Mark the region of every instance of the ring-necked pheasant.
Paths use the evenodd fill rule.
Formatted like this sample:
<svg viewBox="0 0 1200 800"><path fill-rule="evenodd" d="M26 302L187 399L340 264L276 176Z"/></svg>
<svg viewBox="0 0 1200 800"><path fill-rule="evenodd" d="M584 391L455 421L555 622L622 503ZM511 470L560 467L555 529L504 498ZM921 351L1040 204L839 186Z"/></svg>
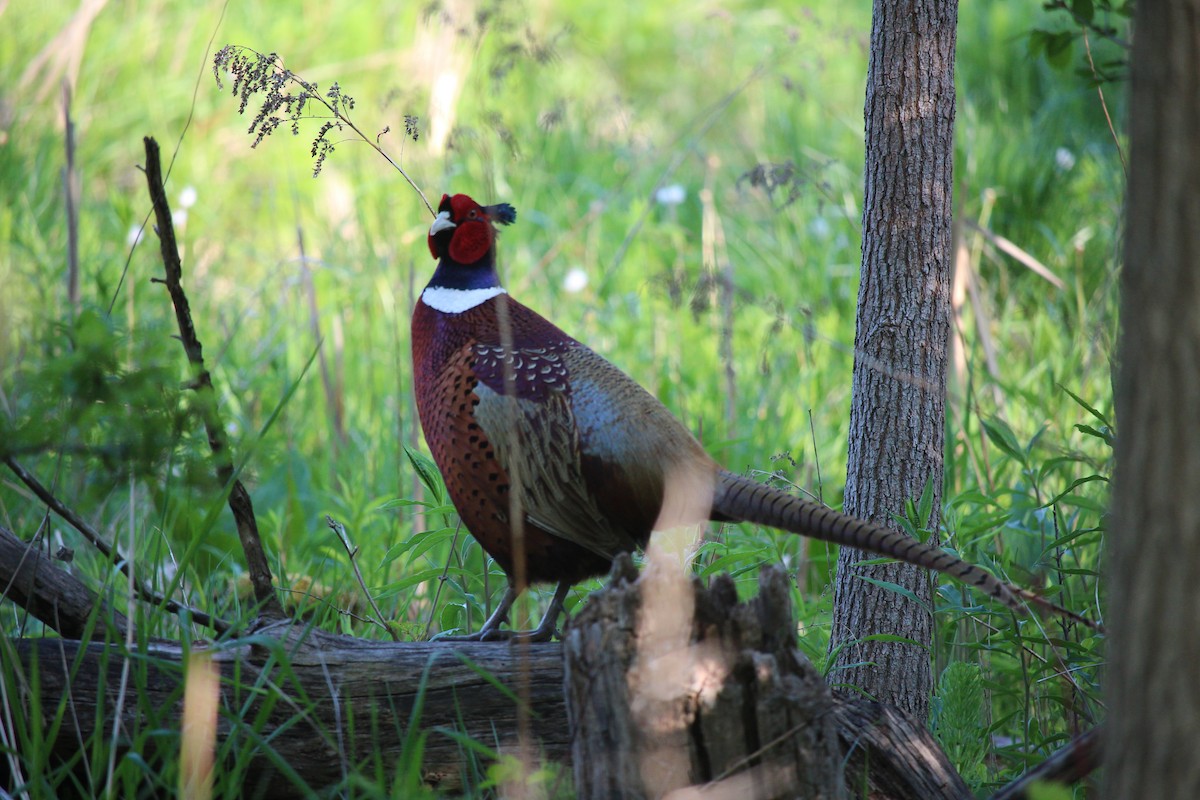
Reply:
<svg viewBox="0 0 1200 800"><path fill-rule="evenodd" d="M724 470L710 458L687 429L655 398L613 365L504 292L495 269L496 223L511 224L517 216L511 205L481 206L466 195L443 195L427 243L439 266L415 306L412 323L415 393L423 432L464 525L504 570L510 583L498 607L473 639L507 638L517 634L500 628L520 590L517 583L558 582L554 598L537 629L519 634L532 640L551 639L569 587L584 579L606 573L617 554L644 547L660 514L668 484L675 476L698 483L705 507L696 519L751 522L873 552L947 574L1016 609L1023 599L1062 610L940 549L898 532L859 520ZM523 570L515 561L523 549Z"/></svg>

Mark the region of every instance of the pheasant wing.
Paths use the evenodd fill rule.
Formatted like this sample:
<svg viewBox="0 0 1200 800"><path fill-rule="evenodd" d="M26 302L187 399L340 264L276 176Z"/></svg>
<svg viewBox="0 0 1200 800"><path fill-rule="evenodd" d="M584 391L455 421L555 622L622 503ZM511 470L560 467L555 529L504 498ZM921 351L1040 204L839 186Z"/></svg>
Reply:
<svg viewBox="0 0 1200 800"><path fill-rule="evenodd" d="M479 400L473 415L494 447L528 521L553 534L610 559L618 552L631 551L645 542L662 496L632 490L605 459L587 455L573 404L568 361L565 352L542 348L509 349L501 346L476 344L476 358L473 370L479 382L474 391ZM613 507L604 501L614 493L633 501L633 507Z"/></svg>

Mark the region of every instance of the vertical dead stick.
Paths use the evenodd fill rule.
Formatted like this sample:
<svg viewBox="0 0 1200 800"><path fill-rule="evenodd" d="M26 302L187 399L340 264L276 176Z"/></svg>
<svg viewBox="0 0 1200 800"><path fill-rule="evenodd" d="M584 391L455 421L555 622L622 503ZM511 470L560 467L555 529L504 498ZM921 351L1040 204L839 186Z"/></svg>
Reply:
<svg viewBox="0 0 1200 800"><path fill-rule="evenodd" d="M202 349L191 318L189 303L182 286L182 268L175 237L170 209L162 179L159 145L152 137L145 137L146 164L145 169L155 216L165 274L165 283L174 306L182 344L194 372L192 388L196 391L210 447L216 464L217 476L223 485L230 485L229 505L235 520L240 541L244 551L256 601L264 618L281 618L284 614L273 588L272 577L258 531L251 498L240 480L234 480L234 469L217 412L217 405L210 375L203 362Z"/></svg>

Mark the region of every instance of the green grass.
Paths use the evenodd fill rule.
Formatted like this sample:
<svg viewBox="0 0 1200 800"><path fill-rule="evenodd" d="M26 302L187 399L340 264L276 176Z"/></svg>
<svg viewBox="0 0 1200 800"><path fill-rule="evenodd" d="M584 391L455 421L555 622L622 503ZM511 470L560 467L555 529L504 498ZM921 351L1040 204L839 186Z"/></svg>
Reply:
<svg viewBox="0 0 1200 800"><path fill-rule="evenodd" d="M180 230L186 285L236 456L244 465L274 572L294 605L328 628L378 638L383 632L339 611L365 607L341 546L323 522L329 513L346 525L373 596L406 635L481 622L504 578L416 478L404 445L422 448L410 393L408 308L433 267L423 243L429 216L411 189L363 144L343 140L314 181L308 152L316 122L295 138L282 129L253 151L232 97L217 91L204 53L222 9L165 0L148 6L107 6L86 32L86 46L51 48L52 60L82 52L72 107L82 185L80 237L82 304L104 323L81 330L66 305L60 90L57 74L21 75L74 12L54 5L14 4L6 8L0 54L0 376L0 434L6 442L66 444L21 459L128 554L152 585L230 619L249 613L238 595L241 553L209 465L203 434L179 385L185 373L165 292L153 233L128 254L128 234L150 210L141 173L142 135L156 135L168 158L182 137L168 186L174 204L188 185L198 196ZM592 2L495 6L486 30L468 18L444 29L417 4L378 12L361 3L283 11L268 4L231 4L213 41L281 52L288 65L325 88L335 80L358 101L353 118L397 157L434 201L447 190L517 205L521 220L502 237L501 269L512 292L650 387L730 469L772 471L837 506L845 468L861 212L862 108L870 9L862 4L817 10L663 3L643 12ZM960 10L955 212L1013 240L1063 279L1061 291L975 237L967 240L980 297L957 318L967 349L950 398L944 518L952 547L1023 584L1047 583L1070 608L1095 611L1106 489L1112 459L1108 443L1075 427L1101 425L1070 393L1112 417L1110 374L1123 174L1093 87L1028 57L1025 40L1039 12L1010 4ZM993 784L1026 768L1096 716L1103 642L1049 623L974 615L981 598L943 585L935 664L976 663L982 674L984 724L1000 743L979 779ZM799 570L800 647L824 667L834 554L823 545L756 529L722 529L700 554L702 571L731 570L748 592L764 560ZM7 476L0 484L0 524L76 548L74 570L127 605L113 569ZM721 312L706 277L700 193L707 185L737 289L729 365L721 356ZM431 86L446 73L461 84L448 151L432 150ZM739 179L761 162L795 163L801 191L790 204ZM50 796L72 773L45 767L30 731L22 749L26 769L46 768L34 796ZM205 632L143 608L144 634L188 640ZM317 345L297 236L302 233L330 387L310 359ZM41 636L44 630L7 602L0 610L7 635ZM88 780L107 785L107 731L95 732ZM687 200L672 211L651 200L662 183L685 186ZM588 287L573 295L562 284L572 267L587 271ZM118 758L117 786L137 786L136 764ZM421 117L421 140L403 140L403 114ZM1108 86L1105 97L1117 123L1124 118L1121 91ZM737 374L732 416L726 413L725 367ZM117 444L125 448L104 458L77 452ZM364 771L366 784L394 780L380 768ZM417 531L414 498L431 503ZM333 427L333 401L343 408L342 434ZM990 373L979 328L996 354ZM78 356L89 341L99 356Z"/></svg>

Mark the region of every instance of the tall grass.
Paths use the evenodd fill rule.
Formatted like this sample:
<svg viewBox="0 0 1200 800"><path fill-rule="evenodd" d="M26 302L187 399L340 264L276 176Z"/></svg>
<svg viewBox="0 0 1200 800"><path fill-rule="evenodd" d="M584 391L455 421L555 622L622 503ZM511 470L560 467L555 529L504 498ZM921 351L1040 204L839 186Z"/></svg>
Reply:
<svg viewBox="0 0 1200 800"><path fill-rule="evenodd" d="M326 627L375 638L384 634L354 614L365 601L325 513L345 523L373 597L403 636L480 624L504 582L440 496L419 481L404 447L419 448L408 358L408 310L432 267L423 240L429 219L418 197L366 147L345 139L313 181L308 150L314 129L295 139L282 129L254 150L231 98L215 89L205 52L210 38L282 53L288 66L326 88L335 80L358 100L355 116L431 195L453 190L518 206L521 221L501 238L501 271L512 291L655 391L730 469L766 471L837 506L845 464L859 239L863 82L869 14L866 6L766 9L742 1L717 7L672 2L642 9L595 2L320 6L285 12L265 3L209 7L164 0L107 6L77 38L51 43L74 11L44 4L10 4L0 45L0 331L0 434L29 446L22 458L126 553L154 586L233 620L243 616L238 545L179 382L183 373L165 293L149 279L160 272L153 233L129 247L149 208L138 168L142 134L179 146L167 186L177 201L186 186L197 196L180 225L186 285L237 459L254 447L245 472L285 603ZM1111 451L1100 431L1113 414L1109 376L1123 175L1092 86L1027 57L1025 39L1039 12L1001 4L960 11L956 213L1016 242L1062 279L1059 290L964 228L965 264L977 287L954 321L966 344L951 398L944 537L967 557L1094 613ZM993 758L972 776L998 783L1095 719L1102 642L1075 630L995 615L957 585L942 586L937 665L977 664ZM833 563L826 546L760 530L721 528L701 552L701 571L731 570L748 592L760 562L781 560L796 571L801 648L824 666ZM15 729L30 794L48 797L68 785L136 794L147 785L127 753L108 771L109 730L96 730L79 765L49 768L37 730ZM72 104L82 189L78 234L82 306L98 324L90 334L68 320L60 77L81 52ZM7 477L0 485L0 524L76 548L72 569L131 608L111 567ZM143 607L138 634L188 640L205 632ZM703 187L726 240L717 262L705 262ZM47 633L10 604L0 604L6 634ZM789 165L786 184L768 192L750 173L761 164ZM165 408L149 435L129 399ZM683 186L682 204L657 203L656 188ZM723 317L721 278L732 276L732 316ZM90 335L111 361L78 357ZM355 787L395 780L377 764ZM418 141L404 139L404 115L420 117ZM266 422L296 380L301 383L272 426ZM565 285L572 269L588 276L580 291ZM573 592L569 606L583 601L593 582ZM97 406L119 389L124 405ZM737 395L726 411L728 374ZM304 371L319 344L320 367ZM1120 120L1121 97L1107 96Z"/></svg>

